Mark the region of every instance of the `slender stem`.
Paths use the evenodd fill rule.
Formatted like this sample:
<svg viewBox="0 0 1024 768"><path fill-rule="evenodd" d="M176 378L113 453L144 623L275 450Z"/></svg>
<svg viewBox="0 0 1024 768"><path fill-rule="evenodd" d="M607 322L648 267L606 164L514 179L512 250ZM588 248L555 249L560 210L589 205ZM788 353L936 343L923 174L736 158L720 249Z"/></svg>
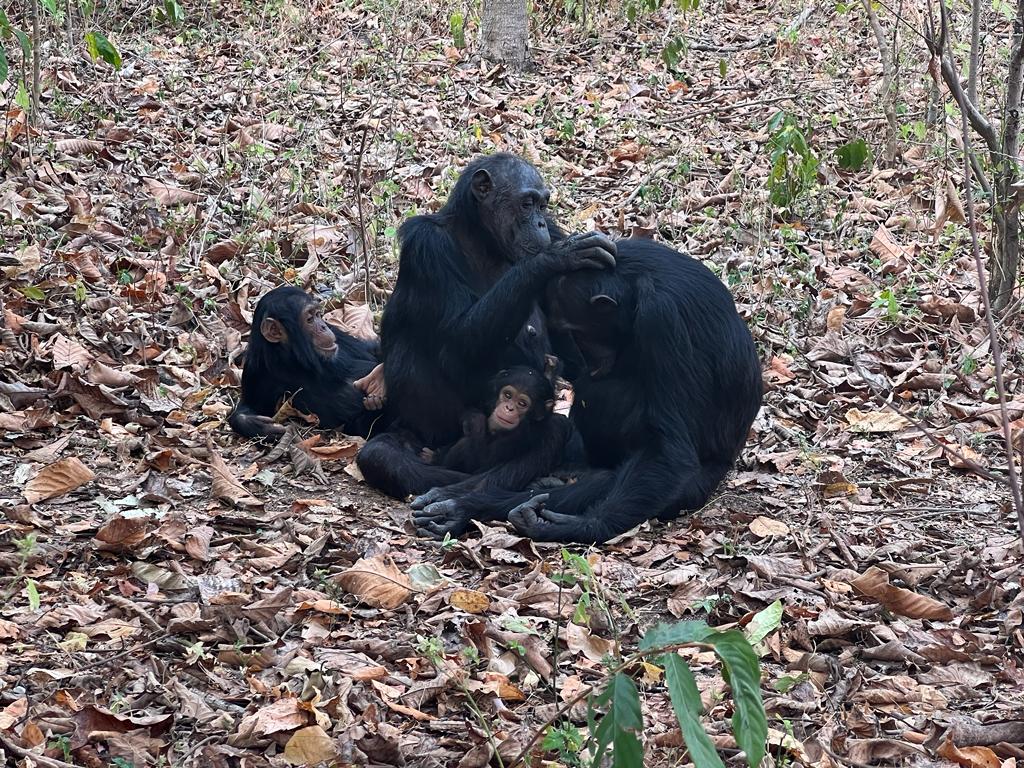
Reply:
<svg viewBox="0 0 1024 768"><path fill-rule="evenodd" d="M984 309L994 367L995 384L997 393L1007 461L1008 482L1021 536L1024 538L1024 500L1017 470L1010 421L1008 415L1001 346L994 319L989 295L985 268L982 260L972 187L971 136L966 110L961 109L961 129L964 148L964 181L968 225L971 236L972 253L979 282L979 288ZM1007 104L1007 109L1017 109L1017 105ZM1024 0L1020 0L1019 9L1024 9Z"/></svg>

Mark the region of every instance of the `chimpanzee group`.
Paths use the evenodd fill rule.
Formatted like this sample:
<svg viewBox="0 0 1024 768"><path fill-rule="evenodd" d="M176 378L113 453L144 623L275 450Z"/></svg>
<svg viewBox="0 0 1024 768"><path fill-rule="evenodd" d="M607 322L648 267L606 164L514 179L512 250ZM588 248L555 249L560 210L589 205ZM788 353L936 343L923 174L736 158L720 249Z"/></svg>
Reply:
<svg viewBox="0 0 1024 768"><path fill-rule="evenodd" d="M381 321L381 351L323 323L314 300L295 288L278 288L264 296L257 307L243 376L242 399L230 422L241 435L264 436L282 429L273 419L279 401L290 395L295 408L316 414L321 425L370 436L356 459L367 483L399 499L413 496L414 522L422 533L439 537L462 534L472 520L509 520L519 532L541 541L601 543L650 518L668 519L703 506L734 463L762 401L761 368L751 335L723 284L702 263L652 240L626 239L613 242L596 232L567 236L548 214L549 191L536 168L515 155L499 154L477 158L461 173L447 202L437 213L412 217L401 226L399 276ZM568 418L552 412L556 372L573 384L573 403ZM568 484L546 477L557 470L573 474Z"/></svg>

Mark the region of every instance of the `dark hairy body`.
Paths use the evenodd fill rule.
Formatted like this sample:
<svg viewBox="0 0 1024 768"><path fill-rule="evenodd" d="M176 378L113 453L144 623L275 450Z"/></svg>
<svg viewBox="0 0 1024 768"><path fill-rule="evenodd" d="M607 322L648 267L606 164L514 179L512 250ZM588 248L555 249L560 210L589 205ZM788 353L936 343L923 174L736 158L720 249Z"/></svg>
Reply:
<svg viewBox="0 0 1024 768"><path fill-rule="evenodd" d="M761 368L751 334L737 313L730 293L703 264L662 244L647 240L619 240L616 269L579 272L550 281L544 304L556 349L575 388L570 418L582 438L590 468L575 483L543 493L446 493L444 488L414 501L416 524L436 536L460 534L471 519L509 519L519 531L539 541L603 542L650 518L671 519L682 511L701 508L732 466L744 444L762 399Z"/></svg>
<svg viewBox="0 0 1024 768"><path fill-rule="evenodd" d="M318 303L301 289L291 286L281 286L265 294L257 303L242 375L241 400L228 420L234 431L246 437L264 437L283 433L286 428L272 419L282 401L291 397L293 407L302 412L316 415L322 429L342 429L350 434L365 436L381 415L382 391L378 393L370 381L379 376L379 352L376 344L356 338L328 324L321 318Z"/></svg>
<svg viewBox="0 0 1024 768"><path fill-rule="evenodd" d="M381 329L385 376L393 425L390 432L366 442L356 461L369 484L399 499L440 486L452 486L456 492L492 488L522 489L546 466L557 463L560 447L553 444L472 475L424 462L420 450L449 445L460 439L462 415L480 400L494 371L517 364L543 369L550 344L537 301L549 279L574 270L597 269L614 264L615 245L597 233L566 237L547 213L549 192L535 168L516 156L499 154L477 159L463 171L444 207L437 214L416 216L402 224L399 276L384 313Z"/></svg>

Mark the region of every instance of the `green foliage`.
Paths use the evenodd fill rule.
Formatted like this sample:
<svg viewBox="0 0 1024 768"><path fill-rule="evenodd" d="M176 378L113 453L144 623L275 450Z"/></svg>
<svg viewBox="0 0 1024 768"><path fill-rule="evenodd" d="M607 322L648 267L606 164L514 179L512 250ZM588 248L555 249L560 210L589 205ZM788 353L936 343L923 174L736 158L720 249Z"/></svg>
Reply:
<svg viewBox="0 0 1024 768"><path fill-rule="evenodd" d="M580 754L584 744L584 737L582 733L576 726L569 722L565 722L556 727L550 727L546 732L541 743L542 748L548 752L557 752L559 762L571 768L582 768L584 764Z"/></svg>
<svg viewBox="0 0 1024 768"><path fill-rule="evenodd" d="M665 669L666 680L672 706L680 726L683 738L694 764L702 768L723 768L723 763L716 751L713 743L699 722L702 706L699 692L691 670L678 654L671 653L661 656L661 663Z"/></svg>
<svg viewBox="0 0 1024 768"><path fill-rule="evenodd" d="M30 579L26 579L26 591L29 603L30 610L34 612L39 610L41 605L41 601L35 580Z"/></svg>
<svg viewBox="0 0 1024 768"><path fill-rule="evenodd" d="M769 122L768 129L771 134L769 145L771 149L771 168L768 180L769 197L773 204L782 208L791 210L816 184L819 161L810 146L804 131L798 125L794 117L780 110Z"/></svg>
<svg viewBox="0 0 1024 768"><path fill-rule="evenodd" d="M466 45L464 18L463 14L459 12L453 12L450 16L449 21L453 44L456 48L465 49Z"/></svg>
<svg viewBox="0 0 1024 768"><path fill-rule="evenodd" d="M121 55L116 48L107 38L103 33L96 31L91 31L85 34L86 43L88 52L92 60L95 62L101 58L116 69L120 69L122 65Z"/></svg>
<svg viewBox="0 0 1024 768"><path fill-rule="evenodd" d="M723 663L723 673L732 690L734 699L733 732L737 743L747 756L748 766L756 768L764 757L767 734L767 721L760 692L760 673L757 658L750 644L741 632L734 630L720 632L699 621L687 621L671 625L661 624L646 633L640 643L640 652L693 644L711 646ZM688 749L697 768L719 768L722 764L706 736L695 721L700 710L700 700L692 674L683 660L674 653L661 655L672 702Z"/></svg>
<svg viewBox="0 0 1024 768"><path fill-rule="evenodd" d="M858 171L862 169L871 156L871 151L867 144L863 138L858 138L846 144L837 149L835 154L840 168L850 171Z"/></svg>
<svg viewBox="0 0 1024 768"><path fill-rule="evenodd" d="M605 689L593 702L594 706L607 708L606 713L593 731L598 744L592 761L595 766L601 765L601 758L609 746L613 746L612 768L643 768L643 750L637 734L643 731L643 721L638 691L634 682L629 676L621 672L614 675Z"/></svg>
<svg viewBox="0 0 1024 768"><path fill-rule="evenodd" d="M156 10L156 15L158 19L172 26L177 27L183 23L185 18L185 12L178 0L163 0L162 6Z"/></svg>

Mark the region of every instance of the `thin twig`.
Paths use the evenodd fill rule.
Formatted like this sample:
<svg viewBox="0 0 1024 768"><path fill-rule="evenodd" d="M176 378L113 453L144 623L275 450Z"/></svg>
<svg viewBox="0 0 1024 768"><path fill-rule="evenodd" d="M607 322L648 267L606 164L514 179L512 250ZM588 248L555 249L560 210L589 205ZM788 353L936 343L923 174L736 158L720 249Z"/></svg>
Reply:
<svg viewBox="0 0 1024 768"><path fill-rule="evenodd" d="M1008 482L1021 536L1024 537L1024 501L1016 467L1012 433L1008 414L1001 345L992 312L991 300L988 293L986 273L981 254L971 180L972 166L970 162L970 148L971 136L966 112L961 109L961 132L965 150L964 159L965 196L969 231L971 236L972 250L987 327L994 366L994 374L1007 462Z"/></svg>
<svg viewBox="0 0 1024 768"><path fill-rule="evenodd" d="M364 259L364 300L369 304L370 298L370 251L365 224L363 205L362 176L362 166L370 127L368 123L363 128L360 147L355 170L355 188L357 200L357 207L361 245Z"/></svg>

